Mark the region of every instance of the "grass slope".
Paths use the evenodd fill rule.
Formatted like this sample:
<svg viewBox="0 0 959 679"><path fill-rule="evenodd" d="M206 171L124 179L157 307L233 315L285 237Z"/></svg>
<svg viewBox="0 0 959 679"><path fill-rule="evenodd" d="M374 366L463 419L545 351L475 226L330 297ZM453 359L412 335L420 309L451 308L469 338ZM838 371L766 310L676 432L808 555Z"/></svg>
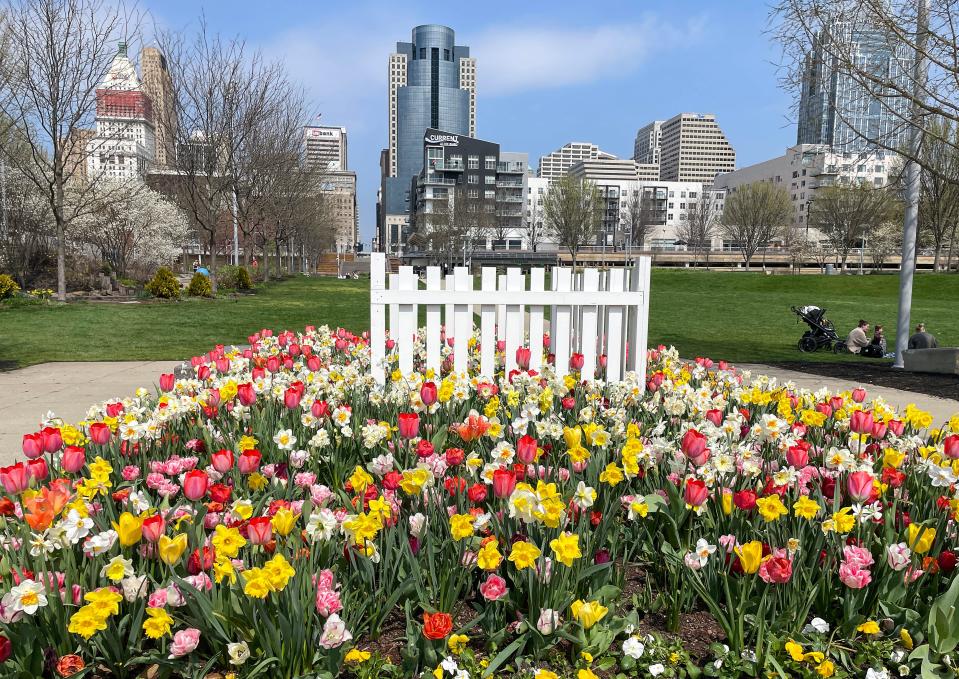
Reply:
<svg viewBox="0 0 959 679"><path fill-rule="evenodd" d="M358 331L369 328L368 281L344 281L328 278L295 278L265 287L248 297L141 304L78 304L0 308L0 366L15 367L49 361L179 359L203 352L218 343L243 343L248 335L261 328L302 329L306 324L342 326ZM805 328L788 309L790 305L817 304L825 307L842 336L862 317L885 325L890 344L894 342L898 287L898 276L766 276L756 273L655 269L652 280L650 344L674 344L686 356L706 355L741 362L795 361L802 358L795 345ZM914 288L913 323L923 320L943 345L959 345L959 275L925 275L917 276ZM832 360L832 355L820 351L815 360Z"/></svg>

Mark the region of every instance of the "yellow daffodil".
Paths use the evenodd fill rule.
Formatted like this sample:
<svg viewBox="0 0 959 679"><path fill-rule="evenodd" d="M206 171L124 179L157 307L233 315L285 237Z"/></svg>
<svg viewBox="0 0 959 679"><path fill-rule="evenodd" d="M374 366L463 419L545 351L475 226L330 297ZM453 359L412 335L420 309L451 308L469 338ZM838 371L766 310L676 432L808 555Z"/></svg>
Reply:
<svg viewBox="0 0 959 679"><path fill-rule="evenodd" d="M572 567L574 561L582 557L579 545L579 535L567 532L563 532L560 536L550 541L550 546L557 560L568 567Z"/></svg>
<svg viewBox="0 0 959 679"><path fill-rule="evenodd" d="M794 514L798 517L806 519L812 519L822 510L819 504L805 495L793 504Z"/></svg>
<svg viewBox="0 0 959 679"><path fill-rule="evenodd" d="M143 622L142 627L147 637L153 639L157 639L168 634L174 621L166 611L166 609L150 607L146 609L147 619Z"/></svg>
<svg viewBox="0 0 959 679"><path fill-rule="evenodd" d="M474 534L474 529L475 517L469 514L454 514L450 519L450 528L452 536L455 541L459 541Z"/></svg>
<svg viewBox="0 0 959 679"><path fill-rule="evenodd" d="M766 522L772 522L776 521L782 516L788 514L788 510L782 503L778 494L775 494L764 497L758 498L756 504L760 514Z"/></svg>
<svg viewBox="0 0 959 679"><path fill-rule="evenodd" d="M537 546L530 542L524 540L513 543L508 559L519 571L533 566L540 555L541 551Z"/></svg>

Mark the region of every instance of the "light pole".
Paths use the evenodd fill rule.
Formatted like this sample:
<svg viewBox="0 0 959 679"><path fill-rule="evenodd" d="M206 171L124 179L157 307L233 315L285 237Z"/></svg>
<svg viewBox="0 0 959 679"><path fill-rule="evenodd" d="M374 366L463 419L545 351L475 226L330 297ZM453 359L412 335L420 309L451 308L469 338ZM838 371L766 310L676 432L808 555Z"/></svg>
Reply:
<svg viewBox="0 0 959 679"><path fill-rule="evenodd" d="M904 368L903 352L907 349L909 337L913 280L916 266L916 247L920 190L920 168L916 160L908 160L906 168L906 195L903 231L903 241L901 257L899 302L896 335L896 355L894 367ZM913 158L918 157L921 147L922 132L920 126L922 115L921 100L926 82L927 66L924 53L928 38L929 0L917 0L917 29L915 59L913 74L915 100L912 104L910 150Z"/></svg>
<svg viewBox="0 0 959 679"><path fill-rule="evenodd" d="M233 265L238 267L239 263L238 223L238 203L236 187L234 185L232 192L233 218Z"/></svg>

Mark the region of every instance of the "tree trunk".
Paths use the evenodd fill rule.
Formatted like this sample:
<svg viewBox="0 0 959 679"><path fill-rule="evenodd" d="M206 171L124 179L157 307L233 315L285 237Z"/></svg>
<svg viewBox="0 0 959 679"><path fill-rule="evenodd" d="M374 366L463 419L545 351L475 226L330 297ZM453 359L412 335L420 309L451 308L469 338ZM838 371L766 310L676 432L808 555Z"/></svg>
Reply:
<svg viewBox="0 0 959 679"><path fill-rule="evenodd" d="M209 278L210 278L212 294L215 296L217 292L216 265L215 231L210 232L210 244Z"/></svg>
<svg viewBox="0 0 959 679"><path fill-rule="evenodd" d="M60 178L55 176L55 203L53 212L56 224L57 250L57 297L62 302L66 302L65 253L65 221L63 215L64 195L63 182L56 180Z"/></svg>
<svg viewBox="0 0 959 679"><path fill-rule="evenodd" d="M940 269L939 262L940 264L940 257L942 246L941 241L935 243L934 253L933 272L938 272Z"/></svg>
<svg viewBox="0 0 959 679"><path fill-rule="evenodd" d="M275 252L277 268L277 277L278 279L282 278L282 259L280 249L280 241L278 237L275 241Z"/></svg>

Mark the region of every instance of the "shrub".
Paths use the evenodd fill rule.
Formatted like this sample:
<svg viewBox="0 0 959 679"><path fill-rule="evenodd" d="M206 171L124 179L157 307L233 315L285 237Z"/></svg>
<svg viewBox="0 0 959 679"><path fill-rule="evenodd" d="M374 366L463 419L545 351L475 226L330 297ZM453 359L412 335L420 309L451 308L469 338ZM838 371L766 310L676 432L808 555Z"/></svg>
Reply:
<svg viewBox="0 0 959 679"><path fill-rule="evenodd" d="M239 267L237 273L236 288L239 290L253 290L253 283L249 271L244 267Z"/></svg>
<svg viewBox="0 0 959 679"><path fill-rule="evenodd" d="M171 271L167 268L161 267L149 282L145 286L146 290L156 297L164 299L177 299L180 294L180 286L179 282Z"/></svg>
<svg viewBox="0 0 959 679"><path fill-rule="evenodd" d="M0 274L0 300L11 298L20 291L20 287L10 275L6 274Z"/></svg>
<svg viewBox="0 0 959 679"><path fill-rule="evenodd" d="M195 273L193 276L187 289L187 293L191 296L200 297L213 297L212 286L209 277L201 273Z"/></svg>

